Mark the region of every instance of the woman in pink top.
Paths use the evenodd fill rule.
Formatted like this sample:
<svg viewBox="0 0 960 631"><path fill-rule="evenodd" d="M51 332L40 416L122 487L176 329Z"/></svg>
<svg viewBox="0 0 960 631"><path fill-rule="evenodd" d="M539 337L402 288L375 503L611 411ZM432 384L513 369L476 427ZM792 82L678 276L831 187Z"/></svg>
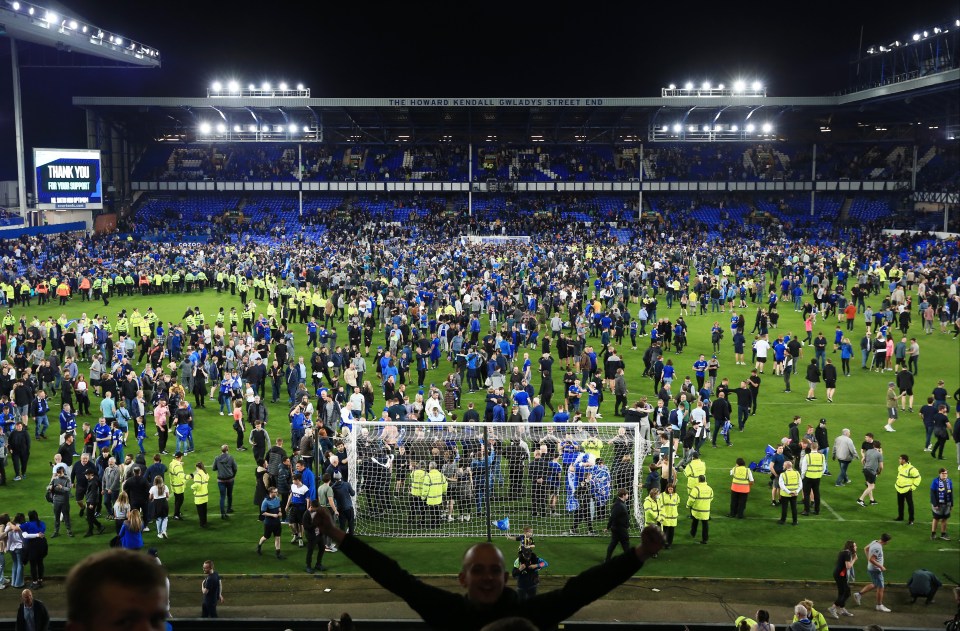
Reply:
<svg viewBox="0 0 960 631"><path fill-rule="evenodd" d="M894 349L894 344L892 335L888 337L886 343L886 369L893 371Z"/></svg>
<svg viewBox="0 0 960 631"><path fill-rule="evenodd" d="M161 454L168 455L165 449L169 433L168 420L170 414L170 410L165 399L161 399L158 403L154 411L155 420L155 424L157 428L158 444L159 450Z"/></svg>

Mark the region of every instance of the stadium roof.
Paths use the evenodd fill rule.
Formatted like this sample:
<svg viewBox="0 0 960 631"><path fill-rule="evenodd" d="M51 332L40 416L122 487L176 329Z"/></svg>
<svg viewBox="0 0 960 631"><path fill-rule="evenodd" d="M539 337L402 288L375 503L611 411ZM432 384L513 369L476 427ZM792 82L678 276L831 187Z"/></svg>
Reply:
<svg viewBox="0 0 960 631"><path fill-rule="evenodd" d="M192 141L201 122L224 123L229 128L238 124L305 125L321 130L324 141L394 142L402 138L415 142L435 142L442 139L460 142L530 142L531 136L543 137L545 142L613 142L647 139L650 129L683 121L700 124L711 121L772 120L781 135L801 135L828 124L840 136L844 130L907 128L914 126L944 129L958 123L960 69L955 69L841 95L804 97L735 96L630 98L514 98L510 97L384 98L323 98L229 95L202 97L74 97L73 103L103 119L121 124L131 136L144 139L179 137Z"/></svg>

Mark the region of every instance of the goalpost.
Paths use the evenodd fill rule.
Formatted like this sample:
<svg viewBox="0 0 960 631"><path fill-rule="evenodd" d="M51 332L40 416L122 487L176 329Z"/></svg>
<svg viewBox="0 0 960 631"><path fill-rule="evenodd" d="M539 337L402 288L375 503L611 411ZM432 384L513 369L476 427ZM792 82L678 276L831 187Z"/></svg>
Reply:
<svg viewBox="0 0 960 631"><path fill-rule="evenodd" d="M391 423L356 421L345 439L350 480L356 492L355 505L356 522L355 535L392 537L473 537L521 533L523 526L531 526L537 536L565 536L598 534L606 529L609 509L621 487L631 493L629 507L635 524L643 526L642 498L643 463L653 447L650 441L640 436L639 425L619 423L573 424L533 423L435 423L403 422Z"/></svg>
<svg viewBox="0 0 960 631"><path fill-rule="evenodd" d="M459 238L461 245L472 244L505 245L515 243L529 244L531 238L528 236L489 235L461 235Z"/></svg>

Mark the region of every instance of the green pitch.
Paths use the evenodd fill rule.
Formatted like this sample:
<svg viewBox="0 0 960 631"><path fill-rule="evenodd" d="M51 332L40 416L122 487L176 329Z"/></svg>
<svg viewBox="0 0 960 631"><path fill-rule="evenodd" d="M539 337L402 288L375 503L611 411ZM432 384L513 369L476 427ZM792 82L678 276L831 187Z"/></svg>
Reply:
<svg viewBox="0 0 960 631"><path fill-rule="evenodd" d="M959 578L958 514L951 521L950 541L931 541L928 487L941 464L958 483L955 444L949 440L942 463L924 452L924 431L918 415L903 413L894 433L884 432L886 385L894 373L879 374L860 370L859 343L864 324L860 317L849 335L855 347L851 378L840 376L834 404L827 403L821 383L816 402L805 402L804 360L787 395L780 378L770 375L771 363L761 385L758 414L750 418L745 432L731 434L732 448L704 446L703 456L716 497L713 504L710 544L702 547L689 537L686 511L682 510L674 548L661 554L649 571L655 575L829 580L836 553L849 538L863 545L887 531L894 537L886 549L889 581L903 582L920 566ZM851 463L851 485L836 489L830 476L822 482L823 506L820 516L802 518L798 527L776 525L780 510L771 506L766 476L758 475L743 520L728 520L730 470L736 458L759 461L765 448L787 434L787 425L794 414L803 415L801 428L827 417L831 443L843 427L848 427L857 446L870 430L884 443L885 471L879 478L876 493L878 505L861 508L855 502L864 486L858 463ZM260 558L253 552L262 528L253 503L254 465L250 452L234 454L240 468L234 494L235 512L227 522L218 519L216 482L210 483L211 518L208 530L199 529L189 489L184 506L185 522L170 521L168 540L158 540L153 532L143 534L147 547L156 546L171 573L199 575L203 559L214 559L222 573L270 574L303 572L304 554L284 537L282 562L269 553ZM164 322L179 320L187 307L200 306L210 323L219 307L240 306L239 298L209 290L201 293L111 299L109 307L73 298L64 309L54 305L13 310L16 316L59 316L63 311L70 319L106 311L114 320L119 309L152 306ZM52 508L43 498L55 449L59 395L52 396L50 441L33 441L28 477L14 483L11 463L7 463L8 486L0 488L0 511L11 513L38 510L52 532ZM375 538L371 542L415 574L451 574L459 570L459 556L471 541L457 538L401 539ZM960 343L948 334L925 335L916 323L910 330L922 346L914 409L918 410L940 378L951 395L960 383ZM720 377L728 376L734 385L749 375L750 366L734 366L728 313L709 315L687 317L689 346L682 355L664 354L676 364L678 381L693 373L691 366L700 352L711 355L710 328L715 319L728 331L722 344ZM550 562L549 573L572 574L603 560L607 538L539 538L537 551ZM230 416L220 417L213 401L203 410L196 410L195 434L197 451L184 459L188 473L197 459L211 464L221 444L235 445ZM48 575L64 574L76 560L108 545L109 535L83 539L85 524L71 508L77 537L52 539L46 564ZM895 478L898 454L908 453L924 478L916 493L917 524L892 521L896 514ZM653 395L652 381L641 377L646 339L632 352L628 336L622 349L631 402L642 394ZM802 322L790 304L782 304L779 328L770 332L802 334ZM287 435L285 403L270 406L270 435ZM323 562L335 573L358 573L358 569L340 553L327 555ZM830 355L835 321L817 323L831 343L827 353L839 367L839 355ZM295 325L297 352L309 358L303 326ZM608 394L600 410L606 421L613 417L613 397ZM661 296L659 314L677 319L679 304L667 311ZM148 464L157 446L151 430L146 441ZM449 366L444 363L427 378L439 383ZM500 537L507 558L515 554L515 543ZM554 369L559 399L563 371ZM747 325L752 327L755 305L746 310ZM463 397L483 405L478 394ZM341 340L345 339L345 325L338 325ZM540 351L529 351L535 363ZM865 579L863 559L858 572ZM379 332L373 345L383 343ZM100 402L92 397L92 411Z"/></svg>

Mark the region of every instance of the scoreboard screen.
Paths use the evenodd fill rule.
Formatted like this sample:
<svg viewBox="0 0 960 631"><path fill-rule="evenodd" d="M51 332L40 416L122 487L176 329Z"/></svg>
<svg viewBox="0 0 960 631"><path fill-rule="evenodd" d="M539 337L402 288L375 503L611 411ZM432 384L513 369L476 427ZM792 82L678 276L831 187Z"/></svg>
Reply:
<svg viewBox="0 0 960 631"><path fill-rule="evenodd" d="M63 149L48 149L34 148L35 177L37 208L46 210L95 209L103 209L101 169L101 158L99 150Z"/></svg>

